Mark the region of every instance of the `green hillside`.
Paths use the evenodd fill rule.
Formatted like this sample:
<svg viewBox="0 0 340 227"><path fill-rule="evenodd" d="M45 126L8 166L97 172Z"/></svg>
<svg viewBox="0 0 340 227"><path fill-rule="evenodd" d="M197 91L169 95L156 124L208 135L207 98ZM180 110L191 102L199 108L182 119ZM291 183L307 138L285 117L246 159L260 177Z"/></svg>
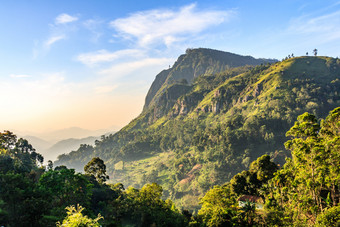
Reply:
<svg viewBox="0 0 340 227"><path fill-rule="evenodd" d="M323 119L329 111L340 105L340 60L328 57L297 57L280 62L263 64L258 66L222 67L224 71L220 72L206 70L203 74L186 82L175 80L171 83L164 83L167 72L162 72L158 77L164 76L162 86L148 100L142 114L116 134L104 136L91 147L83 146L69 155L61 155L54 165L65 165L80 170L92 157L99 156L105 161L110 179L114 182L120 182L127 186L142 187L145 183L156 182L163 186L164 196L175 200L178 206L193 209L198 209L197 199L215 185L227 182L236 174L248 168L251 162L264 154L269 154L276 163L284 164L285 157L290 156L290 152L286 150L283 145L286 140L285 134L292 126L299 115L307 111ZM179 58L172 69L181 67Z"/></svg>

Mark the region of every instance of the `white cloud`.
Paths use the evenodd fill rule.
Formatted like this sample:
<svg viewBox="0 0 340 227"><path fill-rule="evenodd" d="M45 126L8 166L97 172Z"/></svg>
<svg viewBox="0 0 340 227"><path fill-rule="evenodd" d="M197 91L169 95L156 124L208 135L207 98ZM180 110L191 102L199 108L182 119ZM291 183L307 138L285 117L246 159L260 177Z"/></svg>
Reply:
<svg viewBox="0 0 340 227"><path fill-rule="evenodd" d="M112 66L111 68L105 69L98 73L108 75L111 77L116 78L125 76L142 68L153 66L152 67L158 66L156 67L162 66L164 66L163 67L167 65L171 62L173 62L173 59L165 58L146 58L144 59L130 62L126 62Z"/></svg>
<svg viewBox="0 0 340 227"><path fill-rule="evenodd" d="M110 52L106 50L101 50L94 52L79 54L76 58L77 61L79 61L84 64L89 66L93 66L99 63L106 62L111 62L117 59L128 57L131 58L142 57L144 53L140 50L134 49L126 49L124 50L117 51L113 52Z"/></svg>
<svg viewBox="0 0 340 227"><path fill-rule="evenodd" d="M66 39L66 36L62 34L62 35L51 36L44 44L45 48L49 48L50 46L58 41L65 39Z"/></svg>
<svg viewBox="0 0 340 227"><path fill-rule="evenodd" d="M67 34L75 30L74 26L65 25L67 24L78 20L78 17L72 16L64 13L59 15L55 18L55 23L53 24L49 24L50 30L50 34L46 40L42 42L41 41L40 47L35 47L33 51L33 58L36 59L42 51L42 53L43 53L49 50L50 47L57 42L63 40L67 38ZM38 46L38 43L34 45Z"/></svg>
<svg viewBox="0 0 340 227"><path fill-rule="evenodd" d="M168 46L177 41L178 40L182 40L188 38L192 35L199 33L211 26L217 25L230 19L235 13L234 11L227 11L207 10L197 11L195 3L181 8L177 11L171 10L153 10L140 12L132 14L129 17L117 19L110 22L110 26L116 30L120 36L126 39L135 39L140 46L146 46L154 44L164 44Z"/></svg>
<svg viewBox="0 0 340 227"><path fill-rule="evenodd" d="M55 24L64 24L76 21L78 20L78 17L72 16L64 13L59 15L58 15L55 20Z"/></svg>

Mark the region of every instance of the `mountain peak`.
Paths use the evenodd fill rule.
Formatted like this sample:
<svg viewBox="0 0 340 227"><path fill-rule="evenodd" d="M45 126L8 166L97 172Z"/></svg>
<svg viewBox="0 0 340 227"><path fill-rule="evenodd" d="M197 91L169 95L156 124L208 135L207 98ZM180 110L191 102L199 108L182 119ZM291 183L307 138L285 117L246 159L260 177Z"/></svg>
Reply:
<svg viewBox="0 0 340 227"><path fill-rule="evenodd" d="M185 54L179 56L177 60L172 67L159 73L156 77L149 90L145 99L145 104L143 110L144 113L153 106L156 106L164 93L172 84L182 81L187 81L190 86L194 79L202 75L208 75L222 72L230 68L238 67L248 65L257 65L276 62L278 60L268 59L256 59L250 56L244 56L218 50L203 48L192 49L188 48Z"/></svg>

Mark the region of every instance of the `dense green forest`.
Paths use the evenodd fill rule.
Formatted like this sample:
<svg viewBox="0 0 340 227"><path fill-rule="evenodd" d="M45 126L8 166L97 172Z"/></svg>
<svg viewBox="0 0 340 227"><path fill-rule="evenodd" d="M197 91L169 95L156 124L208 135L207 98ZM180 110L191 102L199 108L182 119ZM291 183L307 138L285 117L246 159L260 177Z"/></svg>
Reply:
<svg viewBox="0 0 340 227"><path fill-rule="evenodd" d="M318 120L314 115L307 113L300 115L294 125L286 134L290 139L285 143L285 147L292 152L292 159L288 158L281 168L271 160L270 155L263 155L249 165L248 169L237 174L229 182L212 187L200 200L201 207L195 215L186 210L179 210L170 199L162 200L163 188L156 183L148 184L139 189L131 187L125 189L122 183L111 184L107 183L106 164L99 158L94 158L84 166L84 175L64 166L53 167L52 161L46 166L42 165L43 159L25 139L18 139L13 133L6 131L0 134L0 226L7 226L293 226L315 225L320 226L335 226L340 225L340 106L330 112L325 120Z"/></svg>
<svg viewBox="0 0 340 227"><path fill-rule="evenodd" d="M8 131L0 133L0 226L57 226L99 226L98 222L106 226L117 226L124 225L148 226L155 223L159 226L187 226L189 219L178 211L170 200L162 201L162 188L155 183L145 185L140 189L131 188L125 189L121 183L113 184L105 184L107 178L105 164L100 158L94 158L84 168L86 174L76 173L74 169L69 169L64 166L58 166L54 168L51 161L46 167L42 165L43 159L26 140L22 139L17 140L16 135Z"/></svg>
<svg viewBox="0 0 340 227"><path fill-rule="evenodd" d="M233 176L249 168L251 163L263 155L268 154L274 162L282 166L286 158L291 156L291 152L285 148L284 144L288 139L285 135L299 115L308 112L320 118L325 118L330 111L340 105L340 60L336 58L311 56L288 58L280 62L272 60L258 59L207 49L192 49L180 57L171 68L162 72L157 76L147 95L143 112L120 131L96 141L95 146L81 145L78 150L59 156L54 165L62 165L82 171L84 165L94 157L99 157L104 160L107 166L107 173L110 177L111 183L120 182L127 186L139 188L148 183L156 182L163 187L163 198L170 198L179 208L197 212L200 207L197 200L215 185L221 185L231 180Z"/></svg>

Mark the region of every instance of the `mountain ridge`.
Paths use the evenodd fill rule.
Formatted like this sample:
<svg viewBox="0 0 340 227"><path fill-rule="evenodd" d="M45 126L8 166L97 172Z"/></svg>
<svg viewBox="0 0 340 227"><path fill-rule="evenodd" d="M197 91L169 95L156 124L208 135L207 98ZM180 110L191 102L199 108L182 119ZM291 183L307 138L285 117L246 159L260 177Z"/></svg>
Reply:
<svg viewBox="0 0 340 227"><path fill-rule="evenodd" d="M272 59L256 59L250 56L243 56L223 51L205 48L199 48L197 49L187 49L185 54L179 56L177 60L171 68L164 70L157 75L148 92L145 99L145 104L142 111L146 111L150 105L157 103L157 95L159 96L167 87L177 81L184 80L191 84L195 78L201 75L218 73L227 69L247 65L257 65L275 62L278 60Z"/></svg>

